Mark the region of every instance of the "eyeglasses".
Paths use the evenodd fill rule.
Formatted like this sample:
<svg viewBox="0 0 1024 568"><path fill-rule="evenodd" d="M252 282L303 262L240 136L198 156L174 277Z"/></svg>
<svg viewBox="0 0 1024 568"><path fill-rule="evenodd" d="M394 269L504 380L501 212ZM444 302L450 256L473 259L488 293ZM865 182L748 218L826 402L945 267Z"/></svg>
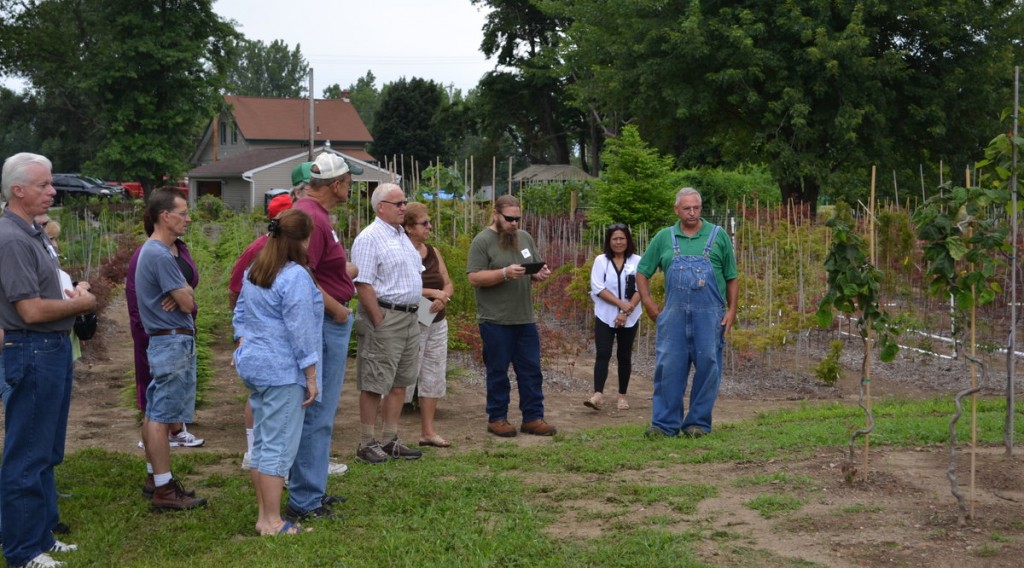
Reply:
<svg viewBox="0 0 1024 568"><path fill-rule="evenodd" d="M408 205L408 201L406 200L399 201L395 202L385 200L381 200L382 203L387 203L400 208Z"/></svg>
<svg viewBox="0 0 1024 568"><path fill-rule="evenodd" d="M422 221L413 223L413 225L417 225L427 227L425 226L430 226L432 225L431 221L429 219Z"/></svg>
<svg viewBox="0 0 1024 568"><path fill-rule="evenodd" d="M510 216L502 214L500 214L505 220L505 221L510 223L514 222L518 222L521 220L521 216Z"/></svg>
<svg viewBox="0 0 1024 568"><path fill-rule="evenodd" d="M190 216L188 210L187 210L183 212L173 210L169 210L166 212L174 214L184 219L190 218Z"/></svg>
<svg viewBox="0 0 1024 568"><path fill-rule="evenodd" d="M679 207L680 210L684 212L698 212L702 210L702 206L692 206L690 207Z"/></svg>

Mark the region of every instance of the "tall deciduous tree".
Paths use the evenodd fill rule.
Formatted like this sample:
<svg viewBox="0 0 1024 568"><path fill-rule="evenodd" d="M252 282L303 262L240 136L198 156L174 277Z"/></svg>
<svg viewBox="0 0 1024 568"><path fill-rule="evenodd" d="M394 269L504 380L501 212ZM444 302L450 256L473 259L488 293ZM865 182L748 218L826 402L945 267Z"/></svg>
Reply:
<svg viewBox="0 0 1024 568"><path fill-rule="evenodd" d="M421 171L437 158L448 159L448 154L444 142L444 137L437 124L446 98L443 88L434 81L417 78L403 79L387 84L382 90L379 106L373 122L374 126L372 152L380 161L389 160L396 156L405 156L406 160L415 157Z"/></svg>
<svg viewBox="0 0 1024 568"><path fill-rule="evenodd" d="M177 177L184 173L202 126L219 108L225 70L227 42L237 36L232 28L213 12L211 0L158 0L150 3L127 0L45 0L18 2L0 0L0 70L27 78L40 106L39 134L42 152L52 156L58 171L84 170L109 179L137 179L148 185L166 176Z"/></svg>
<svg viewBox="0 0 1024 568"><path fill-rule="evenodd" d="M368 70L365 76L358 79L355 84L351 84L348 88L350 100L369 131L373 134L374 130L374 118L380 103L380 92L375 85L376 78L372 72ZM334 84L324 89L323 94L324 98L331 98L338 99L342 97L343 90L339 84Z"/></svg>
<svg viewBox="0 0 1024 568"><path fill-rule="evenodd" d="M566 74L575 77L571 92L578 104L592 108L610 134L626 123L638 123L645 138L686 165L765 162L787 198L814 204L821 190L847 191L854 176L862 180L871 162L908 170L916 177L918 164L932 169L940 162L963 164L975 159L994 128L998 111L1010 104L1009 87L1013 62L1020 61L1021 6L1012 0L967 3L956 0L914 0L898 3L816 0L718 2L641 0L629 3L547 0L541 3L549 16L569 21L561 47Z"/></svg>
<svg viewBox="0 0 1024 568"><path fill-rule="evenodd" d="M35 99L30 93L26 92L19 94L9 89L0 87L0 124L4 125L0 131L0 159L30 149L40 148L40 142L36 130L35 118L37 114L37 105Z"/></svg>
<svg viewBox="0 0 1024 568"><path fill-rule="evenodd" d="M546 13L530 0L472 0L474 4L486 4L492 8L484 25L481 52L512 71L491 71L481 81L478 87L481 123L484 133L495 139L503 134L512 138L522 154L535 163L569 163L574 146L587 147L585 117L579 109L571 105L566 90L572 79L561 74L558 46L566 20Z"/></svg>
<svg viewBox="0 0 1024 568"><path fill-rule="evenodd" d="M227 90L229 94L276 98L297 98L305 96L307 79L309 67L301 52L299 43L292 50L281 40L275 40L268 45L258 40L254 41L243 38L234 43L231 49L232 63L229 69Z"/></svg>

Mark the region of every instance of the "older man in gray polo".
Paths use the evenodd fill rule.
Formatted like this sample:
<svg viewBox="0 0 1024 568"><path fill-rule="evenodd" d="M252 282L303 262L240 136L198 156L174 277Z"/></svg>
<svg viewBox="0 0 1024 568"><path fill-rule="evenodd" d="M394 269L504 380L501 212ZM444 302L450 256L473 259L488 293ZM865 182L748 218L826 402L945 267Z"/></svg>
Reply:
<svg viewBox="0 0 1024 568"><path fill-rule="evenodd" d="M38 154L20 153L7 158L2 169L2 193L9 206L0 221L0 323L4 331L2 354L8 388L5 398L5 425L3 459L0 469L3 551L8 566L58 566L62 564L48 555L52 552L68 552L77 548L54 539L52 531L59 519L54 469L63 459L73 373L70 332L76 316L95 310L96 301L87 282L61 282L58 256L51 242L33 218L46 214L56 193L52 184L51 161Z"/></svg>
<svg viewBox="0 0 1024 568"><path fill-rule="evenodd" d="M360 424L360 440L356 457L361 461L373 464L383 463L390 459L417 459L423 454L402 444L397 437L398 421L407 387L414 385L418 374L419 328L417 313L422 290L422 259L405 232L403 224L407 202L403 190L395 184L386 183L377 187L370 200L377 217L353 240L352 259L360 268L359 274L354 280L359 300L355 327L359 342L357 365L358 373ZM378 441L373 432L378 407L382 407L382 434Z"/></svg>

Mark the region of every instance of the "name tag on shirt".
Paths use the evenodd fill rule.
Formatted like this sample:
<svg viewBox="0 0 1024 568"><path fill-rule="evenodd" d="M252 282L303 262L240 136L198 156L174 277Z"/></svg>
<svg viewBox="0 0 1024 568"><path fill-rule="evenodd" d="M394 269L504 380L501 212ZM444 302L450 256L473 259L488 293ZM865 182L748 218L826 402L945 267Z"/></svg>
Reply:
<svg viewBox="0 0 1024 568"><path fill-rule="evenodd" d="M522 256L526 259L530 259L531 258L531 254L529 250L529 249L524 248L521 252Z"/></svg>

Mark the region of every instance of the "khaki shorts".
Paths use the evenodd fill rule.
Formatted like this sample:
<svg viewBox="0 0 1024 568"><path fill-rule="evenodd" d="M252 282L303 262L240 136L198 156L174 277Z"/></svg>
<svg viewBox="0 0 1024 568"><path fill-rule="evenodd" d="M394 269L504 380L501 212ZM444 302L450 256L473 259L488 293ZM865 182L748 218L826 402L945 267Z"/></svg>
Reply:
<svg viewBox="0 0 1024 568"><path fill-rule="evenodd" d="M357 336L357 382L359 390L385 395L394 387L408 387L415 384L419 372L420 328L416 314L384 309L380 309L384 317L379 327L375 329L372 325L361 304L354 323Z"/></svg>
<svg viewBox="0 0 1024 568"><path fill-rule="evenodd" d="M447 318L440 321L432 323L428 326L421 326L421 341L420 368L418 376L418 391L420 397L440 399L446 396L446 365L447 357L448 325ZM414 389L408 388L405 399L407 403L412 402Z"/></svg>

